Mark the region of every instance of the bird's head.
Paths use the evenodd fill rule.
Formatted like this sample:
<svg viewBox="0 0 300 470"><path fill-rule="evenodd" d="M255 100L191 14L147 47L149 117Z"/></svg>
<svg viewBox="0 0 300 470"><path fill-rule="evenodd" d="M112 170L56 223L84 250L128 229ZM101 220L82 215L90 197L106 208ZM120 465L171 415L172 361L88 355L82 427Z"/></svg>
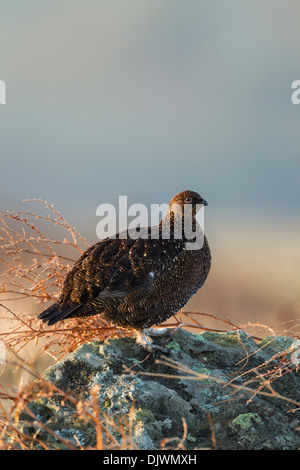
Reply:
<svg viewBox="0 0 300 470"><path fill-rule="evenodd" d="M200 239L199 249L201 249L203 245L203 237L204 231L201 227L202 224L198 222L196 216L198 211L204 206L208 205L206 201L197 193L193 191L187 190L179 193L170 200L166 213L160 223L164 235L163 238L167 238L166 234L170 233L175 238L179 239L184 238L188 241L192 240L200 234L201 241ZM198 243L197 247L191 249L198 249Z"/></svg>
<svg viewBox="0 0 300 470"><path fill-rule="evenodd" d="M181 209L182 213L183 211L185 206L191 206L193 215L195 215L202 206L207 206L208 204L205 199L204 199L197 193L193 191L189 190L186 190L179 193L171 199L169 204L169 208L176 211L176 206Z"/></svg>

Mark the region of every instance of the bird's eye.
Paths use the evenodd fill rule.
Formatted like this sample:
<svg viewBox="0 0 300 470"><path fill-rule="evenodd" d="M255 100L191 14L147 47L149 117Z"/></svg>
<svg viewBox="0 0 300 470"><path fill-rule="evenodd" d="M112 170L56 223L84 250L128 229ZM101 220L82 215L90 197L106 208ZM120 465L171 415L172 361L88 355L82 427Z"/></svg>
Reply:
<svg viewBox="0 0 300 470"><path fill-rule="evenodd" d="M192 198L190 197L186 197L185 199L185 203L189 203L188 204L192 202Z"/></svg>

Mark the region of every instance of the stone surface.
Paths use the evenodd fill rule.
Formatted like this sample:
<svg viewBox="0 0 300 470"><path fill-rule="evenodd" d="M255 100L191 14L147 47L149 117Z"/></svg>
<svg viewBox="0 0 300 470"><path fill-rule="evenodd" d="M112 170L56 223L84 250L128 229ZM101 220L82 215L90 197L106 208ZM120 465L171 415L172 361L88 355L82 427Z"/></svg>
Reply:
<svg viewBox="0 0 300 470"><path fill-rule="evenodd" d="M268 338L259 344L242 331L219 333L206 332L198 335L179 329L165 346L169 354L164 356L197 373L206 375L203 379L191 380L186 376L194 377L191 373L156 363L156 359L162 360L161 352L144 360L148 354L130 338L119 338L84 344L66 359L47 369L43 376L62 390L69 390L84 400L88 399L93 386L99 386L98 399L100 413L110 416L115 420L126 418L131 411L133 443L140 449L160 449L162 439L183 438L185 421L186 427L184 446L188 449L202 448L233 449L298 449L300 445L300 413L290 411L298 407L280 398L266 396L256 393L262 380L252 369L257 367L261 374L273 371L272 387L281 395L300 402L300 377L295 368L284 374L278 374L278 366L282 367L281 352L288 349L292 342L291 338ZM89 422L77 416L76 409L69 402L61 403L61 397L54 396L47 398L41 398L29 402L29 407L39 419L57 434L75 445L94 446L96 441L95 427ZM52 448L65 448L64 444L41 429L38 435ZM38 426L25 424L24 412L19 422L25 433L35 433ZM229 387L228 383L250 387L253 391L238 390ZM116 427L110 427L111 432L118 441L121 437ZM262 386L261 391L270 392L268 388ZM169 378L170 374L180 376L179 378ZM177 440L167 444L176 446ZM131 368L131 374L124 367Z"/></svg>

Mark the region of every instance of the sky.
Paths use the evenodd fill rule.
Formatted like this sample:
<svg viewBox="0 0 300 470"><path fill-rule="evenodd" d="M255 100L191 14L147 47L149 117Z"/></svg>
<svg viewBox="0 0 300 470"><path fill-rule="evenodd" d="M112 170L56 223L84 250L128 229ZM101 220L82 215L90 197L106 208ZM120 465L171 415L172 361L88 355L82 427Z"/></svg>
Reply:
<svg viewBox="0 0 300 470"><path fill-rule="evenodd" d="M260 254L268 252L268 260L276 258L281 245L269 241L275 236L281 240L286 237L292 249L290 278L299 268L298 246L300 195L299 181L300 173L300 106L291 103L292 82L300 78L299 51L299 27L300 3L296 0L198 0L53 0L49 2L34 0L0 0L0 79L6 83L6 105L0 105L0 208L19 209L24 199L41 198L51 203L92 242L96 242L97 208L102 203L117 204L119 195L127 195L129 203L166 203L178 192L188 188L198 192L208 201L205 223L216 251L234 257L236 245L243 246L249 259L248 231ZM221 255L215 262L216 269L223 268ZM294 289L289 296L298 300L298 291Z"/></svg>

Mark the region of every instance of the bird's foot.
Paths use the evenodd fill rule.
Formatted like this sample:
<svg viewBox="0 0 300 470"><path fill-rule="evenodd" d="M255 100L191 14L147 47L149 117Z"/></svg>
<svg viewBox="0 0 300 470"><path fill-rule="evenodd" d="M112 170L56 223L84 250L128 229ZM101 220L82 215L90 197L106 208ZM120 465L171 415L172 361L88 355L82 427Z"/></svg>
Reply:
<svg viewBox="0 0 300 470"><path fill-rule="evenodd" d="M169 337L169 329L167 328L153 328L151 327L146 330L143 330L147 332L148 336L153 337L159 337L168 335Z"/></svg>
<svg viewBox="0 0 300 470"><path fill-rule="evenodd" d="M153 344L153 339L152 341L151 336L161 336L165 334L167 329L166 328L162 328L158 330L154 330L153 328L148 328L150 329L137 330L136 333L137 343L145 349L153 353L156 351L160 351L166 353L170 352L169 351L161 346L160 346Z"/></svg>

